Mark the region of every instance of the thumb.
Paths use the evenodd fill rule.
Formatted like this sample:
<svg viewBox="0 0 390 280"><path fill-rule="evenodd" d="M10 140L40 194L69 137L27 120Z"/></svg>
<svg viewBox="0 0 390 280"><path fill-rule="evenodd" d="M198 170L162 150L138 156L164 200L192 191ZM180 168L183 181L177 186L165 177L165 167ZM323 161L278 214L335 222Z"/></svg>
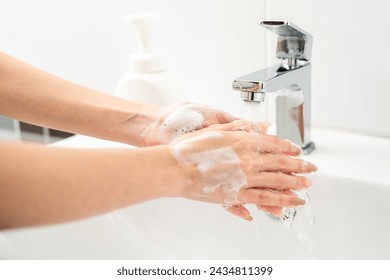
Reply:
<svg viewBox="0 0 390 280"><path fill-rule="evenodd" d="M226 123L230 123L236 120L237 120L241 119L225 111L221 110L217 110L216 113L216 119L222 124Z"/></svg>

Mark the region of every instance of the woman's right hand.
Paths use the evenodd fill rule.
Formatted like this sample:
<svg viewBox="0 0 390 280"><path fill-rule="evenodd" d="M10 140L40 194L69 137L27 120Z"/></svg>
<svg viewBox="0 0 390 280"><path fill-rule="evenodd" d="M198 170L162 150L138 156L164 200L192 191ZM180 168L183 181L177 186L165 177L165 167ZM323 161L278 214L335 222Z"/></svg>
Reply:
<svg viewBox="0 0 390 280"><path fill-rule="evenodd" d="M252 219L244 204L255 204L261 209L277 215L281 208L303 205L305 201L295 196L290 190L299 190L311 186L310 180L303 176L295 174L309 173L317 170L316 166L301 159L294 158L302 153L301 149L293 143L265 133L267 126L254 124L241 120L230 123L213 125L201 130L181 136L169 146L172 154L181 167L186 170L188 179L177 195L187 198L224 205L230 212L248 220Z"/></svg>

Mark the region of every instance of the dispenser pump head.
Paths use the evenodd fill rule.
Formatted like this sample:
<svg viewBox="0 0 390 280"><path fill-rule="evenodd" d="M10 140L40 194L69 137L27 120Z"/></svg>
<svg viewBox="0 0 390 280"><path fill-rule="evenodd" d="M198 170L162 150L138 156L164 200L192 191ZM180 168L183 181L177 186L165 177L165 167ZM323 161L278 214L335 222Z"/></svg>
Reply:
<svg viewBox="0 0 390 280"><path fill-rule="evenodd" d="M156 13L142 13L140 14L130 14L123 17L122 20L124 22L130 24L134 26L136 30L136 36L139 43L139 51L135 53L130 55L129 60L134 72L141 73L151 73L160 72L165 70L163 63L157 55L153 53L152 46L152 37L153 25L155 21L161 18L160 14Z"/></svg>

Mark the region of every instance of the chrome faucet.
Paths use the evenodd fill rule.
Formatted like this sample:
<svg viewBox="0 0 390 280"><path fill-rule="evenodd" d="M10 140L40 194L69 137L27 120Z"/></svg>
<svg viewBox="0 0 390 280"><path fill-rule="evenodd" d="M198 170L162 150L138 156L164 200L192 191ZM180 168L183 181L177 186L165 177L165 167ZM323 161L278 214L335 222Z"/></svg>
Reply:
<svg viewBox="0 0 390 280"><path fill-rule="evenodd" d="M311 66L310 62L313 37L309 34L290 22L280 21L263 21L259 24L278 35L276 57L282 60L279 64L236 78L233 82L233 89L241 92L241 99L247 102L263 102L268 93L280 91L282 89L289 89L288 94L284 94L276 96L276 134L280 137L291 140L302 148L305 154L312 152L315 148L315 144L311 140L310 136L311 122Z"/></svg>

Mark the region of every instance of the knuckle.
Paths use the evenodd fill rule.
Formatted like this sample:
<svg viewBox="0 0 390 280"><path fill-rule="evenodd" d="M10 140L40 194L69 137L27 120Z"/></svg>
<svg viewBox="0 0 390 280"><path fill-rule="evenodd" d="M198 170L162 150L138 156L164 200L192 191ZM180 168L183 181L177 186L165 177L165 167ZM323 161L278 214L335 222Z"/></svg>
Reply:
<svg viewBox="0 0 390 280"><path fill-rule="evenodd" d="M293 179L292 185L294 185L293 187L298 189L307 188L306 180L305 177L298 176L294 176L294 181Z"/></svg>
<svg viewBox="0 0 390 280"><path fill-rule="evenodd" d="M304 160L298 159L296 161L296 168L299 172L303 172L306 171L307 167L306 162Z"/></svg>
<svg viewBox="0 0 390 280"><path fill-rule="evenodd" d="M273 144L279 144L279 138L276 136L270 136L270 142Z"/></svg>
<svg viewBox="0 0 390 280"><path fill-rule="evenodd" d="M285 178L285 174L284 176L281 172L280 174L277 174L274 179L274 184L277 186L281 186L285 185L286 181Z"/></svg>
<svg viewBox="0 0 390 280"><path fill-rule="evenodd" d="M290 166L289 165L287 158L285 157L280 156L279 158L278 156L277 163L280 170L288 170Z"/></svg>
<svg viewBox="0 0 390 280"><path fill-rule="evenodd" d="M277 199L277 206L283 207L284 206L288 205L284 196L280 195L279 195Z"/></svg>
<svg viewBox="0 0 390 280"><path fill-rule="evenodd" d="M307 179L304 177L300 177L300 178L299 182L301 187L306 188L308 188L309 187L307 183Z"/></svg>
<svg viewBox="0 0 390 280"><path fill-rule="evenodd" d="M268 196L264 190L261 190L257 196L259 203L259 204L263 204L267 202Z"/></svg>

